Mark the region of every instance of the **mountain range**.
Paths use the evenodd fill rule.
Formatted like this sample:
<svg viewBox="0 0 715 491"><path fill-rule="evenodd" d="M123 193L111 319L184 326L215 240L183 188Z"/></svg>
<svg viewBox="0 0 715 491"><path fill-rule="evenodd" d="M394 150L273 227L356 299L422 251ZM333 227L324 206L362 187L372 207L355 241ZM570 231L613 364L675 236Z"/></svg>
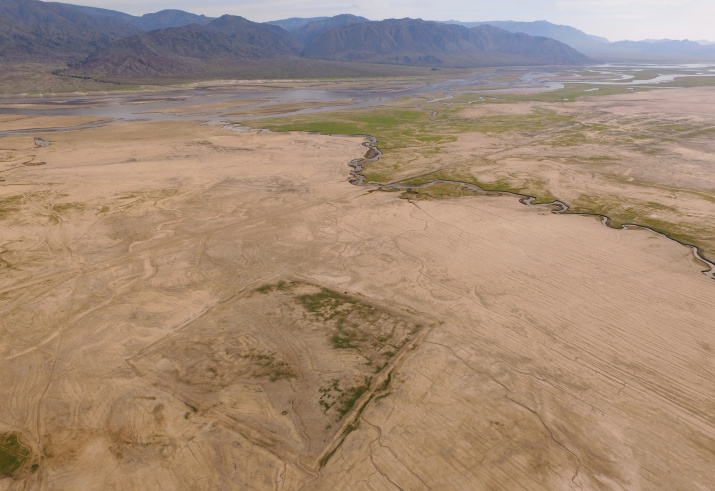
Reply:
<svg viewBox="0 0 715 491"><path fill-rule="evenodd" d="M533 22L435 22L409 18L374 21L348 14L331 17L296 18L260 23L229 15L213 18L177 10L168 10L137 16L106 9L34 0L0 0L0 61L49 61L71 65L66 73L74 76L133 77L210 75L218 72L240 76L250 64L253 74L276 70L275 66L294 67L280 73L289 77L296 67L325 67L332 63L352 64L356 63L465 68L485 66L586 64L595 61L699 61L715 58L715 45L702 42L661 40L610 42L605 38L589 35L572 27L555 25L545 21Z"/></svg>
<svg viewBox="0 0 715 491"><path fill-rule="evenodd" d="M294 29L287 29L305 46L309 46L314 40L331 31L357 24L370 22L367 18L346 14L343 14L332 17L313 20Z"/></svg>
<svg viewBox="0 0 715 491"><path fill-rule="evenodd" d="M559 25L544 21L525 22L507 21L471 22L448 21L445 23L461 25L467 27L474 27L484 25L489 25L503 29L511 32L528 34L534 36L548 37L562 42L587 55L605 44L610 44L606 38L590 35L570 26Z"/></svg>
<svg viewBox="0 0 715 491"><path fill-rule="evenodd" d="M470 29L462 26L412 19L392 19L378 22L363 22L332 30L314 40L303 52L303 56L330 60L446 67L467 67L513 65L584 64L591 60L561 42L542 37L535 37L520 33L513 33L490 26L478 26Z"/></svg>
<svg viewBox="0 0 715 491"><path fill-rule="evenodd" d="M237 65L243 62L266 60L282 55L296 55L302 46L282 28L250 22L243 18L227 15L213 21L206 26L195 24L156 30L144 34L121 39L96 50L86 58L82 64L71 67L68 73L77 75L128 76L168 75L209 72L214 68L230 65Z"/></svg>
<svg viewBox="0 0 715 491"><path fill-rule="evenodd" d="M483 25L491 25L515 33L520 32L535 36L548 37L559 41L598 61L607 62L667 62L678 63L715 61L715 45L707 41L672 40L668 39L635 41L625 41L611 42L605 38L587 34L570 26L559 25L544 21L525 22L505 21L471 22L447 21L449 23L472 27Z"/></svg>

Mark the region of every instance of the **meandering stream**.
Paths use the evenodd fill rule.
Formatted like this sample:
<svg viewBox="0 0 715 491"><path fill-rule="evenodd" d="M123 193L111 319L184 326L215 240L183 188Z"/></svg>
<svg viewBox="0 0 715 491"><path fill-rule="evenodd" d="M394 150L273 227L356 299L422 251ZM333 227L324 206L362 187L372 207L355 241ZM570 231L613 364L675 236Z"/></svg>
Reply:
<svg viewBox="0 0 715 491"><path fill-rule="evenodd" d="M376 145L378 141L374 136L365 135L366 140L363 144L368 150L364 157L352 160L348 164L351 169L349 182L354 185L361 186L373 186L377 189L401 190L422 189L439 184L447 184L466 188L480 195L494 196L507 195L517 197L522 204L529 206L550 207L553 214L568 214L597 217L601 219L602 224L611 228L621 230L626 229L643 229L657 234L678 244L691 249L695 258L709 268L701 272L711 279L715 281L715 263L706 258L701 250L697 246L679 241L665 233L646 226L630 223L619 226L614 225L612 219L605 215L593 213L579 213L571 212L569 205L559 199L546 203L536 203L536 197L520 193L505 191L494 191L486 190L475 184L461 181L438 179L419 184L384 183L376 183L366 182L365 177L362 173L363 163L377 161L382 153Z"/></svg>

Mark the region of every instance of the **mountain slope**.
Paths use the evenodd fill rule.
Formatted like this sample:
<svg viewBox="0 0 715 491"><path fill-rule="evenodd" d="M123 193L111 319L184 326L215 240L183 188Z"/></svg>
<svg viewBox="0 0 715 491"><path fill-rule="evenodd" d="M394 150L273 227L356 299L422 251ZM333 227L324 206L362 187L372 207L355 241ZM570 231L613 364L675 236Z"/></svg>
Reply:
<svg viewBox="0 0 715 491"><path fill-rule="evenodd" d="M317 39L302 52L304 56L323 59L426 66L463 67L521 65L569 64L587 63L589 59L572 48L555 40L518 33L512 33L490 26L481 26L470 29L461 26L411 19L390 20L362 23L331 31Z"/></svg>
<svg viewBox="0 0 715 491"><path fill-rule="evenodd" d="M253 22L239 16L225 15L212 21L207 25L216 29L226 35L235 37L239 41L258 47L265 49L274 54L297 54L304 46L291 34L278 26Z"/></svg>
<svg viewBox="0 0 715 491"><path fill-rule="evenodd" d="M365 22L369 22L369 20L363 17L356 16L349 14L343 14L332 17L310 22L296 29L291 33L302 43L307 46L319 37L335 29L341 28Z"/></svg>
<svg viewBox="0 0 715 491"><path fill-rule="evenodd" d="M129 76L176 75L212 71L239 65L246 62L270 62L273 58L294 56L302 46L287 32L279 27L256 23L234 16L224 16L205 26L195 24L174 28L162 29L116 41L95 51L81 65L70 68L68 74L99 76Z"/></svg>
<svg viewBox="0 0 715 491"><path fill-rule="evenodd" d="M206 67L214 64L229 63L258 59L266 54L259 49L236 41L212 28L194 24L187 26L153 31L143 35L135 36L117 41L93 53L80 65L69 69L70 74L113 75L130 76L155 75L202 71Z"/></svg>
<svg viewBox="0 0 715 491"><path fill-rule="evenodd" d="M142 32L140 29L113 16L95 17L78 10L69 8L59 4L46 3L35 0L1 0L0 5L0 59L8 61L48 60L69 62L81 60L91 51L118 39Z"/></svg>

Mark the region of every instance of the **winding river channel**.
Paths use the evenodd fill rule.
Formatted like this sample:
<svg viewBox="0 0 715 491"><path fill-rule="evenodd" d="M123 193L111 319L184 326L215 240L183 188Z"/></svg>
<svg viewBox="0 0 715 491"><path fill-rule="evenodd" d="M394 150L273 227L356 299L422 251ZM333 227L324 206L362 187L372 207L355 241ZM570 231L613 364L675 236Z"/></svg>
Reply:
<svg viewBox="0 0 715 491"><path fill-rule="evenodd" d="M703 253L697 246L679 241L665 233L646 226L633 223L624 224L620 226L615 226L611 218L605 215L592 213L571 213L569 205L559 199L546 203L536 203L537 197L524 194L506 191L492 191L486 190L475 184L461 181L438 179L419 184L383 183L372 183L366 182L365 177L362 173L364 163L378 160L382 153L376 145L378 140L373 136L365 135L366 140L363 144L368 150L363 158L354 159L347 164L351 167L349 183L359 186L372 185L377 189L400 190L424 189L439 184L447 184L462 187L470 190L479 195L490 196L498 196L505 195L517 197L522 204L529 206L550 207L553 214L570 214L596 217L600 218L603 225L616 229L638 229L647 230L692 250L695 259L704 264L708 268L701 272L711 279L715 280L715 263L706 258Z"/></svg>

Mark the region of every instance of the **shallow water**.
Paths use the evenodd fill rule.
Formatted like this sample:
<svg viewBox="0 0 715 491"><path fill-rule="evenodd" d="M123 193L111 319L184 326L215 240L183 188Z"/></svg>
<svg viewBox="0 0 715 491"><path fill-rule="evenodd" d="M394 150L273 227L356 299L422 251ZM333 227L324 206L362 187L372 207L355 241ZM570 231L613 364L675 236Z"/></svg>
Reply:
<svg viewBox="0 0 715 491"><path fill-rule="evenodd" d="M688 64L684 65L602 65L550 71L525 68L504 68L491 73L478 73L471 76L435 82L419 82L407 81L399 85L392 84L368 89L318 88L283 88L266 86L265 90L236 86L216 88L203 87L140 93L118 93L87 95L4 96L0 98L0 104L42 104L43 108L0 108L0 114L39 116L79 116L110 120L74 127L63 127L34 130L3 131L0 126L0 136L82 129L129 121L199 121L207 124L224 125L248 119L253 120L334 111L336 102L350 101L337 109L354 109L378 106L403 97L433 94L445 94L428 102L442 101L463 93L490 93L547 91L563 88L565 83L600 85L638 85L653 86L682 77L702 76L703 70L714 71L713 65ZM317 107L281 112L269 115L235 116L230 114L271 106L297 103L318 103ZM238 108L208 109L186 112L184 108L199 105L227 104L237 100L257 102ZM633 80L634 76L627 72L657 70L676 72L660 74L650 80ZM519 76L516 82L495 83L493 77L506 74ZM612 80L584 77L583 71L593 72L594 76L613 75ZM176 113L156 112L176 109Z"/></svg>

